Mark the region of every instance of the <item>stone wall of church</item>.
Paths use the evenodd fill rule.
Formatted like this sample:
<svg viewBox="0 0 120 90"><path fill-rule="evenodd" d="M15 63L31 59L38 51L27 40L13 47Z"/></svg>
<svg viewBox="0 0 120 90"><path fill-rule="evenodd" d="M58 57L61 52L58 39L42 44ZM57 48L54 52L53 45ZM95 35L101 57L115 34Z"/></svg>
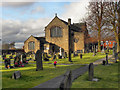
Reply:
<svg viewBox="0 0 120 90"><path fill-rule="evenodd" d="M24 43L24 50L26 53L32 51L35 53L38 52L36 51L40 49L40 41L39 41L32 36L28 38ZM35 49L33 50L29 50L28 45L29 42L35 42Z"/></svg>
<svg viewBox="0 0 120 90"><path fill-rule="evenodd" d="M75 38L76 42L74 42L74 48L75 46L74 50L76 51L79 50L83 50L84 53L84 47L85 49L84 44L84 33L82 32L74 32L74 40Z"/></svg>
<svg viewBox="0 0 120 90"><path fill-rule="evenodd" d="M64 49L65 52L68 52L68 42L69 38L68 33L68 26L66 24L56 17L56 18L53 19L51 23L50 21L50 23L45 29L45 35L46 41L50 43L55 44L60 47ZM58 26L62 28L62 37L51 37L50 34L50 29L54 26Z"/></svg>

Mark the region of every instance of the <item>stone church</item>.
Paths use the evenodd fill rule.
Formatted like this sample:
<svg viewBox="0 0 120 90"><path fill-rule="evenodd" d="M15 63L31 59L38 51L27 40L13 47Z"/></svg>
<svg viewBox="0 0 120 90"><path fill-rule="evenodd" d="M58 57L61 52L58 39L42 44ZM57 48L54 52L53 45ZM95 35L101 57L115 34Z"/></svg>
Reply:
<svg viewBox="0 0 120 90"><path fill-rule="evenodd" d="M45 27L45 37L35 37L31 35L24 43L24 50L26 53L32 51L36 53L36 51L40 49L40 44L41 42L44 43L44 52L51 53L59 53L61 55L65 53L65 52L68 53L70 49L72 53L73 52L84 52L85 48L85 40L88 34L88 32L87 28L86 23L75 23L71 24L71 19L69 18L67 22L61 19L56 15L52 21Z"/></svg>

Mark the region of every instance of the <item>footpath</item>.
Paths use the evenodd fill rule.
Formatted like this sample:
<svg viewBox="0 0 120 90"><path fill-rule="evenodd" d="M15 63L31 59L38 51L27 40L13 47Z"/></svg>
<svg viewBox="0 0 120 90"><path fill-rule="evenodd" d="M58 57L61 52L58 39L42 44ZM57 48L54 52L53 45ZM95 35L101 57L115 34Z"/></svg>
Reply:
<svg viewBox="0 0 120 90"><path fill-rule="evenodd" d="M40 88L45 88L48 89L46 88L50 89L51 88L52 89L59 88L60 84L64 77L63 78L64 75L65 74L58 76L41 84L30 89L31 90L31 89ZM72 82L80 76L84 74L84 73L88 71L88 65L84 65L86 66L83 66L74 70L72 70ZM98 60L92 63L95 65L100 64L101 64L103 60L106 60L106 58L103 58ZM112 57L112 55L110 55L109 54L108 59ZM82 65L81 63L80 65Z"/></svg>

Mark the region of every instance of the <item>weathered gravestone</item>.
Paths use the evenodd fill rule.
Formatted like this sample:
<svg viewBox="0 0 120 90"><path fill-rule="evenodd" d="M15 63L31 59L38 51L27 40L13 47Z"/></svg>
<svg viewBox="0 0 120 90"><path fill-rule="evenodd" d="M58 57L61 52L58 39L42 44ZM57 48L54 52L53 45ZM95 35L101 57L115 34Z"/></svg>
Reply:
<svg viewBox="0 0 120 90"><path fill-rule="evenodd" d="M35 57L36 61L36 71L43 70L42 57L42 51L40 50L39 49L36 53Z"/></svg>
<svg viewBox="0 0 120 90"><path fill-rule="evenodd" d="M82 59L82 54L80 54L80 59Z"/></svg>
<svg viewBox="0 0 120 90"><path fill-rule="evenodd" d="M117 51L115 54L115 61L117 64L118 55Z"/></svg>
<svg viewBox="0 0 120 90"><path fill-rule="evenodd" d="M75 51L73 54L73 57L78 56L78 55Z"/></svg>
<svg viewBox="0 0 120 90"><path fill-rule="evenodd" d="M93 63L90 63L89 66L89 71L88 69L89 76L89 80L92 81L94 76L94 68Z"/></svg>
<svg viewBox="0 0 120 90"><path fill-rule="evenodd" d="M21 74L20 71L15 71L12 76L12 79L17 79L21 78Z"/></svg>
<svg viewBox="0 0 120 90"><path fill-rule="evenodd" d="M65 58L67 58L67 52L65 52Z"/></svg>
<svg viewBox="0 0 120 90"><path fill-rule="evenodd" d="M106 61L104 59L103 61L103 65L105 65Z"/></svg>
<svg viewBox="0 0 120 90"><path fill-rule="evenodd" d="M72 84L72 75L71 70L67 70L65 74L64 73L64 77L61 83L60 84L60 90L70 90L70 88Z"/></svg>
<svg viewBox="0 0 120 90"><path fill-rule="evenodd" d="M54 55L53 58L53 60L56 59L56 55Z"/></svg>
<svg viewBox="0 0 120 90"><path fill-rule="evenodd" d="M62 59L62 57L59 53L58 58L58 59Z"/></svg>
<svg viewBox="0 0 120 90"><path fill-rule="evenodd" d="M108 53L106 53L106 64L108 64Z"/></svg>

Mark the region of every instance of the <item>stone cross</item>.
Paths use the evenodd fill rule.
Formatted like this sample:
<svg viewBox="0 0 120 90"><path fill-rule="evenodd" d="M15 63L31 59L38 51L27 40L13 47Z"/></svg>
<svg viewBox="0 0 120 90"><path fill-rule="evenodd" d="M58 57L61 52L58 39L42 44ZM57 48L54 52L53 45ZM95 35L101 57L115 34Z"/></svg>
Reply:
<svg viewBox="0 0 120 90"><path fill-rule="evenodd" d="M89 76L89 80L92 81L94 76L94 68L93 63L90 63L89 66L89 71L88 69Z"/></svg>
<svg viewBox="0 0 120 90"><path fill-rule="evenodd" d="M35 57L36 63L36 71L43 70L42 57L42 51L40 50L39 49L36 53Z"/></svg>

